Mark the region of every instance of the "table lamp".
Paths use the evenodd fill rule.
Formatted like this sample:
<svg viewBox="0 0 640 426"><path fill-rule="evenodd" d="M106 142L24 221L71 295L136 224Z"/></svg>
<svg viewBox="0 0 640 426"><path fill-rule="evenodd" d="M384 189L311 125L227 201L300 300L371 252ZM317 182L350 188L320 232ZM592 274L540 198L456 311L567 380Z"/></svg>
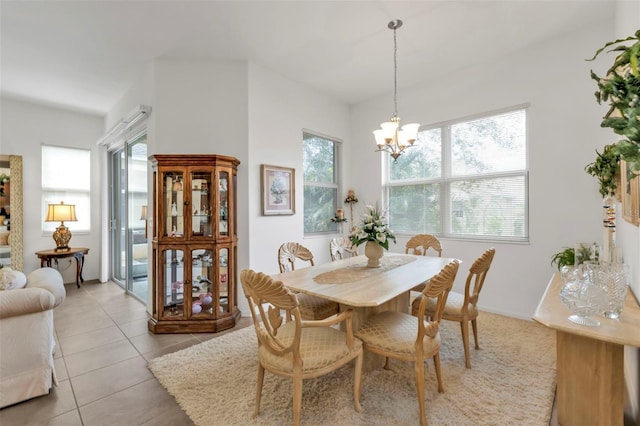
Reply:
<svg viewBox="0 0 640 426"><path fill-rule="evenodd" d="M75 210L75 205L68 205L61 201L60 204L49 204L47 216L45 220L47 222L60 221L61 225L57 227L53 234L53 238L57 246L55 250L58 251L65 251L70 249L68 245L72 235L68 228L64 224L65 221L77 221Z"/></svg>

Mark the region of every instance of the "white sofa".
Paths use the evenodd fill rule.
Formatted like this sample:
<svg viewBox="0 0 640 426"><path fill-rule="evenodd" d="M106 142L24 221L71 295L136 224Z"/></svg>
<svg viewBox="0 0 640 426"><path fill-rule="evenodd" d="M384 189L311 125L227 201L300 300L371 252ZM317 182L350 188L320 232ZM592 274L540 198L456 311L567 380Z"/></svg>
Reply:
<svg viewBox="0 0 640 426"><path fill-rule="evenodd" d="M53 352L55 345L54 332L53 309L65 300L66 294L61 275L57 270L50 268L40 268L27 275L27 283L25 288L0 291L0 408L48 393L53 384L58 385L54 367Z"/></svg>

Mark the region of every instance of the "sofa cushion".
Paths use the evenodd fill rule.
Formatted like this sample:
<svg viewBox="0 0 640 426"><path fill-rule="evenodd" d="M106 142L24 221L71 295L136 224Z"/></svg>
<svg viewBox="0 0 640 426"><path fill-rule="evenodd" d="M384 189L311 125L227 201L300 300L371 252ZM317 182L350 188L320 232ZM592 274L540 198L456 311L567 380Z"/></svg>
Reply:
<svg viewBox="0 0 640 426"><path fill-rule="evenodd" d="M57 270L49 267L45 267L34 270L27 276L27 288L40 288L49 291L55 297L55 306L58 306L66 298L66 293L62 277Z"/></svg>
<svg viewBox="0 0 640 426"><path fill-rule="evenodd" d="M19 289L25 287L27 280L25 274L20 271L16 271L8 267L0 268L0 290L6 290Z"/></svg>
<svg viewBox="0 0 640 426"><path fill-rule="evenodd" d="M0 295L0 321L8 318L51 310L55 307L55 298L53 294L45 289L37 288L25 288L20 290L3 292Z"/></svg>

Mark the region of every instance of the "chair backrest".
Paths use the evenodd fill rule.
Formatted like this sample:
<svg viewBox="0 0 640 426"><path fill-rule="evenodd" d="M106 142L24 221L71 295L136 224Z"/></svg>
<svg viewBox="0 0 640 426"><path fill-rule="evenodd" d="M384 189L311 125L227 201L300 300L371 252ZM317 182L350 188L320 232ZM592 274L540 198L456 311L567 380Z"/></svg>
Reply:
<svg viewBox="0 0 640 426"><path fill-rule="evenodd" d="M358 256L358 251L357 247L352 246L350 239L347 237L337 237L331 239L329 245L331 260L334 261L342 259L346 257Z"/></svg>
<svg viewBox="0 0 640 426"><path fill-rule="evenodd" d="M301 334L301 317L296 296L279 281L274 280L266 274L247 269L241 271L240 278L245 295L248 301L258 340L259 346L264 346L270 352L281 357L292 352L294 359L300 360L299 349ZM290 341L284 341L278 337L278 332L283 327L295 327L294 338ZM293 317L293 321L284 322L285 316L288 320ZM290 333L285 333L290 337Z"/></svg>
<svg viewBox="0 0 640 426"><path fill-rule="evenodd" d="M405 246L405 254L426 255L429 247L438 253L438 257L442 257L442 247L441 243L438 238L433 235L429 234L419 234L414 236L408 240Z"/></svg>
<svg viewBox="0 0 640 426"><path fill-rule="evenodd" d="M422 297L419 305L417 318L419 323L417 341L421 341L425 335L431 337L435 337L439 329L439 324L442 317L448 296L456 277L460 262L457 259L450 262L436 275L428 280L422 292L425 297ZM425 312L429 298L436 298L436 308L428 323L424 321Z"/></svg>
<svg viewBox="0 0 640 426"><path fill-rule="evenodd" d="M470 267L465 286L465 298L462 309L467 309L469 304L476 305L487 274L489 270L495 254L495 248L488 249L479 257L478 257Z"/></svg>
<svg viewBox="0 0 640 426"><path fill-rule="evenodd" d="M310 266L314 266L313 255L310 250L298 243L294 242L288 242L281 245L278 250L278 264L281 273L289 271L295 270L295 263L296 259L309 262Z"/></svg>

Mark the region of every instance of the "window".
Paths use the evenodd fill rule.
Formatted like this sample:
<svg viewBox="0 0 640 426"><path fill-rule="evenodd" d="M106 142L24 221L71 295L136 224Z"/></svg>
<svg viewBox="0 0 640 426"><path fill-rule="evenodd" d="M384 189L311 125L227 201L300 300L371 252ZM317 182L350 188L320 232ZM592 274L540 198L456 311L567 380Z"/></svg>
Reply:
<svg viewBox="0 0 640 426"><path fill-rule="evenodd" d="M304 191L304 235L311 234L337 232L337 224L330 220L336 215L340 181L338 164L339 142L328 138L309 133L303 131L303 169Z"/></svg>
<svg viewBox="0 0 640 426"><path fill-rule="evenodd" d="M74 204L78 221L65 223L73 232L89 232L91 220L90 211L90 150L42 145L42 168L41 172L42 178L42 205L43 231L50 234L61 224L57 222L44 222L49 204L58 204L62 201L66 204Z"/></svg>
<svg viewBox="0 0 640 426"><path fill-rule="evenodd" d="M521 108L468 120L447 122L433 128L419 132L416 146L406 150L396 162L390 161L388 180L386 186L389 203L389 221L395 232L408 234L429 233L443 237L481 239L501 239L513 241L528 241L528 189L526 117L526 108Z"/></svg>

